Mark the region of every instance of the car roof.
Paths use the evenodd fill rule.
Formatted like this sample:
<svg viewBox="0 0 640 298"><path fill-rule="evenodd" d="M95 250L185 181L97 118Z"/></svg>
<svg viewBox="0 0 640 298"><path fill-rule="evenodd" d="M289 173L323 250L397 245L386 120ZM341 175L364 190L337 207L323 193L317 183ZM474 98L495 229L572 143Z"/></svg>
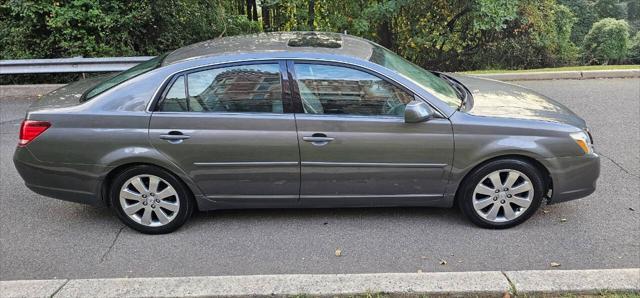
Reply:
<svg viewBox="0 0 640 298"><path fill-rule="evenodd" d="M338 55L365 60L370 60L374 49L377 45L365 39L345 34L325 32L272 32L247 35L234 36L219 38L197 43L181 48L169 53L164 59L163 66L187 60L215 56L259 53L273 53L274 58L283 52L317 53Z"/></svg>

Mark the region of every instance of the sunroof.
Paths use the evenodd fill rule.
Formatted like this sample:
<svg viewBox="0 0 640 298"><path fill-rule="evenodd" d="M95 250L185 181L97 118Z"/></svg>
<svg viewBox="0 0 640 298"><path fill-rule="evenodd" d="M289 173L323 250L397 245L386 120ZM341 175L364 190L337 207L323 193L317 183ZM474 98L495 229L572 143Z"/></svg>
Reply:
<svg viewBox="0 0 640 298"><path fill-rule="evenodd" d="M294 38L289 39L288 46L295 47L313 47L336 48L340 48L342 44L342 40L339 34L323 33L309 32L307 33L303 33Z"/></svg>

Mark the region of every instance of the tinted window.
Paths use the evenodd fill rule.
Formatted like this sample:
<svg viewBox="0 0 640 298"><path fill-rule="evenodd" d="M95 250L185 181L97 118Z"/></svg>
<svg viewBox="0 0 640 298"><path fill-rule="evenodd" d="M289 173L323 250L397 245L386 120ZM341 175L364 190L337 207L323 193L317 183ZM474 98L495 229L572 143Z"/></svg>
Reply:
<svg viewBox="0 0 640 298"><path fill-rule="evenodd" d="M109 89L122 83L132 78L152 70L160 66L166 54L158 56L147 61L139 64L108 79L102 82L91 89L85 93L81 100L85 101L90 99L104 92Z"/></svg>
<svg viewBox="0 0 640 298"><path fill-rule="evenodd" d="M185 81L184 76L180 75L176 80L168 91L160 107L159 111L174 111L172 112L181 111L188 111L186 96L185 85Z"/></svg>
<svg viewBox="0 0 640 298"><path fill-rule="evenodd" d="M378 77L365 72L345 67L326 65L302 64L296 64L295 69L302 102L305 113L314 114L378 115L395 116L403 116L406 104L413 100L413 96L392 84Z"/></svg>
<svg viewBox="0 0 640 298"><path fill-rule="evenodd" d="M206 70L187 74L188 96L188 106L190 111L205 112L264 112L283 113L282 93L279 68L279 64L257 64L255 65L236 66Z"/></svg>

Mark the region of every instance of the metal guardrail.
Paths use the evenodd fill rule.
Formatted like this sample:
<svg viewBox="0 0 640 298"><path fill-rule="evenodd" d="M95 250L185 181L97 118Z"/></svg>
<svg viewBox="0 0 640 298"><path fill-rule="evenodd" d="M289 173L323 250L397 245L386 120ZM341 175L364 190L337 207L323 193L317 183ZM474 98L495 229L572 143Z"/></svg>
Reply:
<svg viewBox="0 0 640 298"><path fill-rule="evenodd" d="M70 73L93 72L108 72L123 71L149 59L153 58L153 56L139 56L137 57L119 57L97 58L85 58L81 57L52 59L35 59L13 60L0 60L0 75L13 74L57 73Z"/></svg>

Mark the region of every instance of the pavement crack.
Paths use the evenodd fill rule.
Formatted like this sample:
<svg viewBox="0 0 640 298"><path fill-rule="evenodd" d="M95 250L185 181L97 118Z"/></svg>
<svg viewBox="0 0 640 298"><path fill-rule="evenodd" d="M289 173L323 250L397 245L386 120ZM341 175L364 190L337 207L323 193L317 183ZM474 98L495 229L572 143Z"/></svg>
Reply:
<svg viewBox="0 0 640 298"><path fill-rule="evenodd" d="M500 271L502 274L506 279L509 285L509 292L513 297L517 297L518 296L517 289L515 284L508 276L504 271Z"/></svg>
<svg viewBox="0 0 640 298"><path fill-rule="evenodd" d="M638 176L632 173L620 164L610 157L606 155L601 152L598 152L599 155L605 158L610 161L615 165L621 170L626 173L636 178L640 178L640 176Z"/></svg>
<svg viewBox="0 0 640 298"><path fill-rule="evenodd" d="M99 263L103 263L106 259L108 255L111 251L115 245L115 244L119 238L119 237L125 226L122 226L118 231L115 236L111 244L108 248L107 250L102 256Z"/></svg>
<svg viewBox="0 0 640 298"><path fill-rule="evenodd" d="M70 280L71 279L67 279L60 287L49 296L49 298L53 298L65 285L66 287L66 285Z"/></svg>

